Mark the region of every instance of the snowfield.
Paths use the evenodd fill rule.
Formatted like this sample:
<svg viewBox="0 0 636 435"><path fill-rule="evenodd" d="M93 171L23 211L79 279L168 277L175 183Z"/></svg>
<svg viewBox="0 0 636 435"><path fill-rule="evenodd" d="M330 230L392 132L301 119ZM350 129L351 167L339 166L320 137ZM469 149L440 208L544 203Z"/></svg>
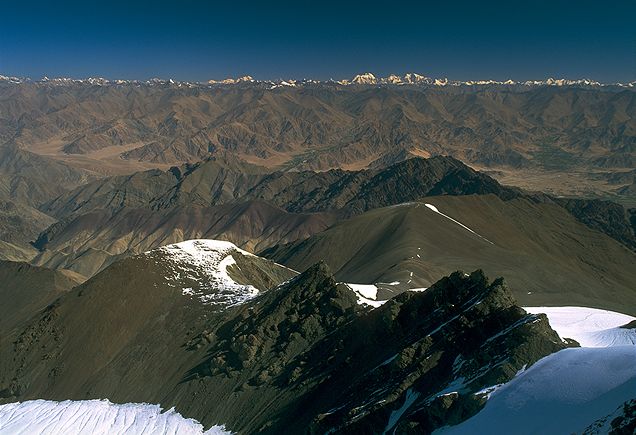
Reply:
<svg viewBox="0 0 636 435"><path fill-rule="evenodd" d="M526 311L535 314L545 312L553 329L563 338L571 338L579 342L582 347L566 349L545 357L507 383L496 388L492 391L484 408L473 417L456 426L441 428L434 433L456 435L482 433L533 434L553 434L580 433L595 421L613 413L626 401L634 398L636 394L636 330L619 327L636 319L630 316L605 310L581 307L525 307Z"/></svg>
<svg viewBox="0 0 636 435"><path fill-rule="evenodd" d="M181 289L184 295L197 297L202 302L226 306L232 306L240 304L254 297L259 293L258 289L250 285L243 285L235 282L229 275L227 271L228 267L237 265L232 253L238 253L245 256L255 256L250 253L239 248L230 242L217 240L197 239L164 246L148 252L145 254L161 253L166 259L172 263L173 276L169 278L177 286L184 277L197 281L201 284L196 288L188 287Z"/></svg>
<svg viewBox="0 0 636 435"><path fill-rule="evenodd" d="M107 400L65 401L60 402L41 400L34 400L0 405L0 435L27 434L71 434L75 435L122 434L177 434L192 435L196 434L217 435L231 434L222 426L214 426L206 431L198 421L184 418L173 408L164 412L159 405L133 403L123 404L114 404Z"/></svg>
<svg viewBox="0 0 636 435"><path fill-rule="evenodd" d="M473 417L458 425L437 430L434 434L460 434L501 433L522 435L529 434L560 434L579 433L596 420L612 413L626 401L633 398L636 391L636 346L617 346L605 348L569 348L547 356L492 393L483 410Z"/></svg>
<svg viewBox="0 0 636 435"><path fill-rule="evenodd" d="M545 313L553 329L563 338L570 338L575 340L583 347L604 347L636 344L636 329L626 329L620 327L632 321L636 320L636 318L628 315L605 310L582 307L523 307L528 312L533 314Z"/></svg>

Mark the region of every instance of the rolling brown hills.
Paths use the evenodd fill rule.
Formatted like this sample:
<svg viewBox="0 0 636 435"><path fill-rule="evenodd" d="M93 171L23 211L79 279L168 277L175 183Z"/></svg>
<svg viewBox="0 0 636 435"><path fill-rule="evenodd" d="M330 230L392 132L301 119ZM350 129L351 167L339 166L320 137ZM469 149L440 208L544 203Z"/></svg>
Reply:
<svg viewBox="0 0 636 435"><path fill-rule="evenodd" d="M221 238L251 250L262 250L273 245L301 240L324 230L338 220L374 208L417 199L430 194L456 194L493 193L507 199L521 195L520 191L502 186L492 179L469 168L453 158L436 157L428 159L414 159L398 163L383 170L304 172L268 172L264 169L232 160L211 159L201 163L163 171L155 170L98 180L64 194L41 208L60 220L41 233L33 245L41 252L31 260L36 264L48 267L67 268L89 277L120 257L142 252L165 244L193 238Z"/></svg>
<svg viewBox="0 0 636 435"><path fill-rule="evenodd" d="M222 86L152 86L132 83L100 86L83 83L56 85L48 82L0 83L0 142L16 142L21 148L96 172L112 174L198 161L217 151L227 150L254 163L272 168L328 169L333 168L358 169L371 165L394 163L409 156L451 155L475 167L489 169L508 184L573 196L616 195L633 202L626 184L612 185L611 178L634 169L636 92L627 88L548 87L430 87L309 85L268 89L260 85Z"/></svg>
<svg viewBox="0 0 636 435"><path fill-rule="evenodd" d="M333 213L290 213L262 201L248 201L238 203L213 206L186 205L163 210L154 210L147 208L124 207L116 211L97 209L62 220L43 233L35 244L41 250L31 261L36 264L52 268L63 268L72 270L87 277L92 276L117 259L144 252L163 245L193 239L203 238L228 240L247 250L255 252L276 244L301 240L328 228L337 219Z"/></svg>
<svg viewBox="0 0 636 435"><path fill-rule="evenodd" d="M636 246L636 239L626 211L618 204L582 200L565 202L539 193L529 193L501 185L491 178L470 168L453 158L437 156L428 159L416 158L394 164L386 168L355 171L332 170L324 172L304 171L278 171L274 172L230 158L212 158L200 163L172 168L168 171L154 170L96 180L62 195L42 206L41 210L59 220L40 233L34 245L40 252L31 260L36 264L48 267L67 268L89 277L120 257L146 251L162 244L203 237L229 240L245 248L258 251L277 244L293 242L323 231L337 221L375 208L398 204L433 195L493 194L505 201L525 197L530 203L547 203L564 207L583 223L609 235L632 249Z"/></svg>
<svg viewBox="0 0 636 435"><path fill-rule="evenodd" d="M56 219L41 211L42 205L70 189L77 187L95 178L93 174L69 166L61 162L26 151L13 144L0 145L0 245L0 259L23 261L31 260L35 252L29 242L34 241L39 233L55 222Z"/></svg>

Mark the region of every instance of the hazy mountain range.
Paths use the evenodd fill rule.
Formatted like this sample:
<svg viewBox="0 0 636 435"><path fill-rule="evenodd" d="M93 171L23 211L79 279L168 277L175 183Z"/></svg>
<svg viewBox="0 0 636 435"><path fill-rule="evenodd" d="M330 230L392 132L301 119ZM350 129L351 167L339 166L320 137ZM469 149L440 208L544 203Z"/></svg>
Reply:
<svg viewBox="0 0 636 435"><path fill-rule="evenodd" d="M384 166L414 156L451 155L479 169L487 170L503 182L562 195L610 197L633 204L635 126L634 121L635 93L631 87L597 87L574 82L566 86L465 86L453 87L346 85L334 83L309 83L302 86L264 87L258 82L245 81L238 85L184 87L170 82L154 86L129 83L103 86L89 82L69 82L63 86L48 82L5 83L0 81L0 142L17 144L20 148L102 175L159 167L164 169L185 161L196 162L215 152L226 150L250 162L267 167L324 170L332 168L353 169Z"/></svg>
<svg viewBox="0 0 636 435"><path fill-rule="evenodd" d="M0 77L0 434L35 428L41 431L136 431L206 433L633 433L636 427L636 220L635 197L636 95L632 85L603 85L591 81L499 82L445 82L414 74L381 78L365 73L349 81L259 81L248 78L207 83L50 79L36 81Z"/></svg>

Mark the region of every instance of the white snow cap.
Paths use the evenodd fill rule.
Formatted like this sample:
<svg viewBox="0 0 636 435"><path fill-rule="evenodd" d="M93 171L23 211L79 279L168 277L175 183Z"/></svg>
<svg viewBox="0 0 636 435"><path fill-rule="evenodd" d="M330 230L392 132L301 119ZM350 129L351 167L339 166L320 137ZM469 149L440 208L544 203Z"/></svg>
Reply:
<svg viewBox="0 0 636 435"><path fill-rule="evenodd" d="M172 408L164 412L159 405L139 403L115 404L105 400L65 401L59 402L43 400L36 400L0 405L0 435L21 433L28 434L66 434L83 435L118 434L122 435L148 433L160 435L174 434L193 435L197 434L216 435L232 434L222 426L214 426L206 431L200 423L193 419L186 419Z"/></svg>
<svg viewBox="0 0 636 435"><path fill-rule="evenodd" d="M173 275L169 279L175 286L179 286L184 278L199 281L198 288L184 287L181 292L187 296L194 296L204 303L211 303L228 307L240 304L256 296L260 292L255 286L239 284L230 277L227 271L228 267L236 265L236 261L232 255L234 253L254 257L254 255L239 248L231 242L206 239L195 239L161 247L145 254L162 253L163 257L171 262Z"/></svg>
<svg viewBox="0 0 636 435"><path fill-rule="evenodd" d="M570 338L576 340L583 347L605 347L625 345L636 345L636 329L626 329L620 327L635 320L636 318L628 315L600 309L581 307L524 307L530 314L545 313L551 326L562 338Z"/></svg>

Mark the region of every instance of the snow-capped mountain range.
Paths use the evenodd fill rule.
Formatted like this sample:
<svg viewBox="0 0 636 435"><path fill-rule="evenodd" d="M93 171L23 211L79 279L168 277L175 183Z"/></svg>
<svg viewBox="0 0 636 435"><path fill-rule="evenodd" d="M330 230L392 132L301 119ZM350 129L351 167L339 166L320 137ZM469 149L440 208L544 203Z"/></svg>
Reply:
<svg viewBox="0 0 636 435"><path fill-rule="evenodd" d="M79 79L64 77L50 78L46 76L34 80L29 78L0 75L0 82L6 82L15 84L26 83L34 83L54 85L64 85L81 84L97 86L130 85L196 87L244 85L256 85L267 86L271 88L286 87L296 87L323 84L345 86L355 85L376 86L411 86L444 87L506 86L527 87L553 86L560 87L568 86L587 87L609 87L632 88L636 87L636 81L624 83L603 83L589 79L553 79L517 81L509 79L504 81L492 80L472 80L464 81L445 78L435 78L415 73L407 73L403 76L392 74L386 77L379 77L370 72L355 75L352 79L330 80L300 79L258 80L249 75L236 78L228 78L220 80L213 79L206 82L183 81L155 78L147 80L133 80L107 79L99 77L91 77L83 79Z"/></svg>

